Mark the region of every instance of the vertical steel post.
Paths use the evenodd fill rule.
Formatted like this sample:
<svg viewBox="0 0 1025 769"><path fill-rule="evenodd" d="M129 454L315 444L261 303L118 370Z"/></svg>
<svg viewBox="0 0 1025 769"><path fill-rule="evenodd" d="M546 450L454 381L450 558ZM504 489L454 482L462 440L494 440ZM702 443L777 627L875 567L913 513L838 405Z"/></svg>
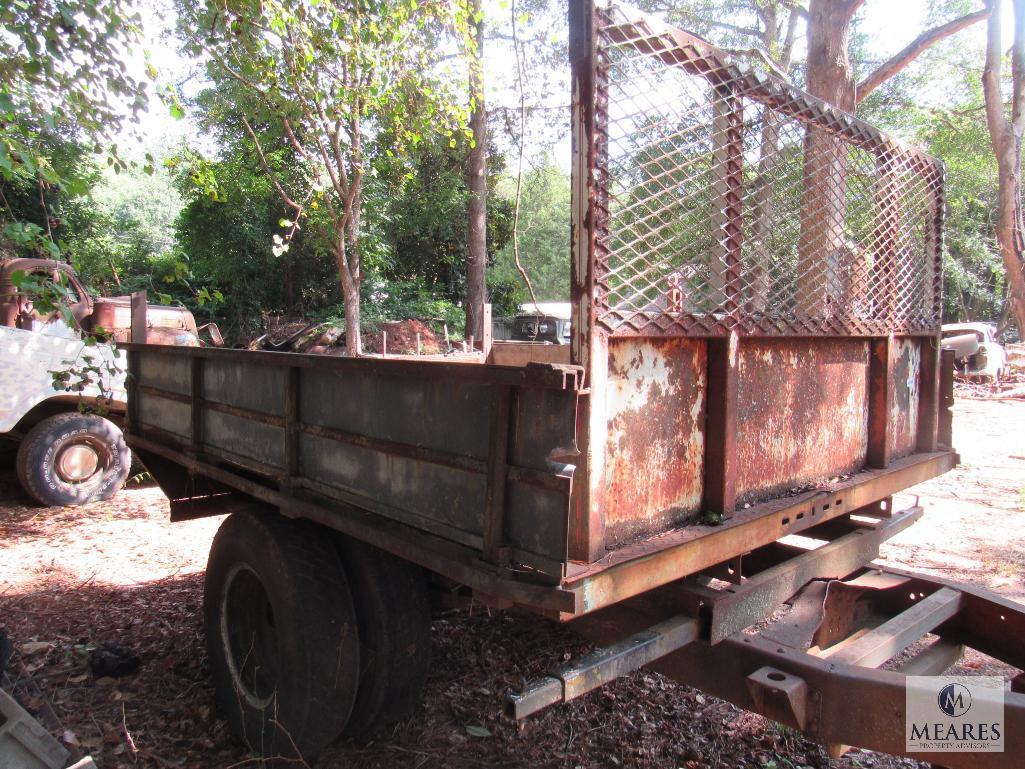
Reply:
<svg viewBox="0 0 1025 769"><path fill-rule="evenodd" d="M954 384L954 376L955 354L953 350L941 350L940 357L940 404L937 431L937 440L940 447L951 448L953 444L952 437L952 430L953 418L951 409L954 404L953 388Z"/></svg>
<svg viewBox="0 0 1025 769"><path fill-rule="evenodd" d="M508 559L504 549L505 531L505 509L508 468L508 456L512 392L510 387L504 386L496 389L495 395L491 408L485 513L483 532L483 560L503 566Z"/></svg>
<svg viewBox="0 0 1025 769"><path fill-rule="evenodd" d="M298 484L299 466L299 408L300 386L300 368L296 366L289 366L286 371L286 375L284 391L284 419L286 436L285 455L285 474L282 491L292 494Z"/></svg>
<svg viewBox="0 0 1025 769"><path fill-rule="evenodd" d="M708 399L706 424L703 490L703 511L720 514L724 519L732 516L736 509L737 495L737 462L738 374L739 336L731 330L725 338L710 338L707 343Z"/></svg>
<svg viewBox="0 0 1025 769"><path fill-rule="evenodd" d="M201 451L203 419L203 377L204 373L203 366L203 359L197 355L191 355L189 360L190 369L190 450L194 456L198 456Z"/></svg>
<svg viewBox="0 0 1025 769"><path fill-rule="evenodd" d="M135 344L145 344L147 340L147 293L144 289L143 291L132 292L130 299L130 341Z"/></svg>
<svg viewBox="0 0 1025 769"><path fill-rule="evenodd" d="M920 349L918 429L916 444L917 451L931 452L937 449L938 422L941 407L940 400L940 358L941 340L940 335L919 337Z"/></svg>
<svg viewBox="0 0 1025 769"><path fill-rule="evenodd" d="M732 85L716 86L713 92L713 139L712 226L717 235L711 254L710 285L712 293L708 306L710 313L722 309L730 327L737 321L742 302L742 235L744 183L743 176L743 102Z"/></svg>
<svg viewBox="0 0 1025 769"><path fill-rule="evenodd" d="M606 74L599 62L596 27L599 22L593 0L569 0L569 49L572 103L571 236L571 287L572 315L571 362L583 367L589 394L582 396L578 417L578 443L581 453L574 477L568 553L570 560L590 562L601 556L604 549L604 519L602 483L606 424L604 403L608 347L607 333L598 330L596 320L599 298L597 254L599 233L607 226L603 186L599 179L598 161L607 140L607 92L604 82Z"/></svg>
<svg viewBox="0 0 1025 769"><path fill-rule="evenodd" d="M893 335L872 339L870 343L869 385L868 402L868 434L867 463L870 468L885 468L889 464L892 448L889 421L893 398Z"/></svg>
<svg viewBox="0 0 1025 769"><path fill-rule="evenodd" d="M899 224L899 212L900 198L895 178L897 158L897 153L888 147L878 153L876 159L875 224L872 234L872 241L879 277L882 311L880 319L884 324L888 331L892 330L896 322L896 300L898 269L897 258L897 239Z"/></svg>

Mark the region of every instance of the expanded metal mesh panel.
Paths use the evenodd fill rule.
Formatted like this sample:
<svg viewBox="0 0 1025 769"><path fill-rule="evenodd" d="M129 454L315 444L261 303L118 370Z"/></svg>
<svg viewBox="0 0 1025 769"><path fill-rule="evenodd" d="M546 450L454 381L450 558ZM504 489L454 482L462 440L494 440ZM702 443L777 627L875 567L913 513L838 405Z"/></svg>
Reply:
<svg viewBox="0 0 1025 769"><path fill-rule="evenodd" d="M752 334L876 334L937 329L940 315L940 239L944 172L937 161L785 84L732 64L722 52L681 31L661 26L631 11L614 7L598 12L595 87L595 225L598 321L615 334L717 334L733 328Z"/></svg>

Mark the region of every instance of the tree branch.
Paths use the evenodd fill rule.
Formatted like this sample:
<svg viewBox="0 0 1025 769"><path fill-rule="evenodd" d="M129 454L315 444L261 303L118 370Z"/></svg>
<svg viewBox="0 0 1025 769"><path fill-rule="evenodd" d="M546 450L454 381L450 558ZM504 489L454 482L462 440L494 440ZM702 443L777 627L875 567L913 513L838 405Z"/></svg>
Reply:
<svg viewBox="0 0 1025 769"><path fill-rule="evenodd" d="M302 205L294 201L283 188L276 175L270 167L267 161L261 145L247 118L243 115L241 118L246 130L253 142L257 153L260 166L271 182L276 191L283 202L294 209L297 213L301 213L303 209Z"/></svg>
<svg viewBox="0 0 1025 769"><path fill-rule="evenodd" d="M790 77L786 70L778 63L772 59L770 55L760 47L746 49L722 48L723 51L734 56L741 56L759 60L774 74L789 83Z"/></svg>
<svg viewBox="0 0 1025 769"><path fill-rule="evenodd" d="M856 104L860 102L878 87L901 71L922 53L937 42L989 17L991 9L987 7L923 32L902 50L882 64L856 87Z"/></svg>
<svg viewBox="0 0 1025 769"><path fill-rule="evenodd" d="M802 9L795 7L790 10L786 34L782 48L780 59L780 67L788 73L791 67L793 50L797 35L797 29L799 24L802 19L807 20L807 12L801 13Z"/></svg>

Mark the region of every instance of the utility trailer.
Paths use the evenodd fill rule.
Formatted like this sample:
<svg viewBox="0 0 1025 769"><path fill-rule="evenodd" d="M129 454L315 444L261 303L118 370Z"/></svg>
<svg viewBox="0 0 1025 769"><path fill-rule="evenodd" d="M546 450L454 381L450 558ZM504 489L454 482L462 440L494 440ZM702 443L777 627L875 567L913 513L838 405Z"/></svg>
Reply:
<svg viewBox="0 0 1025 769"><path fill-rule="evenodd" d="M905 676L942 673L968 645L1025 669L1025 613L1020 606L974 588L872 565L880 544L921 517L921 508L893 509L893 495L956 466L951 437L952 365L939 346L944 171L937 161L791 87L738 66L698 38L630 9L570 2L573 152L571 365L532 362L519 366L129 345L128 440L168 495L174 521L231 512L214 541L206 578L205 622L219 703L239 736L264 754L311 755L341 733L363 730L407 708L424 681L429 645L428 580L497 607L515 607L562 621L606 645L508 697L508 711L518 719L646 665L809 734L839 754L846 744L904 753ZM1025 700L1019 676L1005 694L1004 753L915 754L951 767L1011 767L1025 751Z"/></svg>

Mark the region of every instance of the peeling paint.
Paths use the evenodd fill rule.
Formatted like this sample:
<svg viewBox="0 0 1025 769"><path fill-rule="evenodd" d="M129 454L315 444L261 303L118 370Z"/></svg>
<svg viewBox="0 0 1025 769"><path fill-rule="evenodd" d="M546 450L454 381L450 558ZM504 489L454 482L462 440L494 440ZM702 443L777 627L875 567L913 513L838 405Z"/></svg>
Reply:
<svg viewBox="0 0 1025 769"><path fill-rule="evenodd" d="M919 378L921 362L921 350L919 341L913 338L897 337L893 341L893 371L890 414L888 422L892 443L892 458L899 458L914 452L917 441L919 395Z"/></svg>
<svg viewBox="0 0 1025 769"><path fill-rule="evenodd" d="M636 538L657 534L678 524L701 508L706 387L704 341L684 338L654 339L615 339L610 342L608 377L606 388L607 425L605 478L606 544L614 547Z"/></svg>

